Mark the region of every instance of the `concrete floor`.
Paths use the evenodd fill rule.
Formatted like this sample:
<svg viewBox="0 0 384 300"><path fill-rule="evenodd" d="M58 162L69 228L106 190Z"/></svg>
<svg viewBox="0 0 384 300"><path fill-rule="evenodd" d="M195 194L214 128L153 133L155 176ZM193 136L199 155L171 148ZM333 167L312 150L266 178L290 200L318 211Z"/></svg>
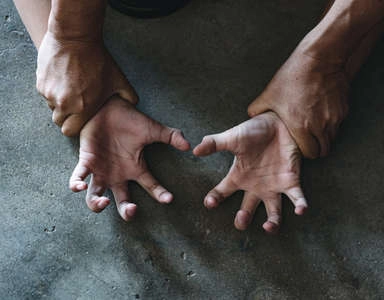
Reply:
<svg viewBox="0 0 384 300"><path fill-rule="evenodd" d="M175 203L161 207L136 185L132 184L132 198L139 204L139 213L132 223L124 223L119 217L113 204L99 215L90 212L83 199L85 194L74 194L67 187L68 179L77 160L77 141L63 137L50 119L50 112L43 100L34 89L36 52L11 2L0 1L0 113L2 118L0 125L0 217L2 229L0 233L0 299L384 299L384 182L383 178L384 156L384 41L381 41L353 84L351 99L351 112L329 157L314 161L305 161L303 167L303 185L311 207L306 217L296 217L288 200L284 205L284 222L280 236L268 236L260 229L266 214L260 208L252 225L247 232L237 232L232 225L234 215L240 204L241 193L236 194L215 211L207 211L202 204L204 194L224 176L231 163L231 154L224 153L201 159L171 149L164 145L151 145L145 153L153 173L176 195ZM132 19L109 9L105 29L107 45L141 96L140 109L154 118L171 126L182 128L192 144L196 145L205 134L221 131L245 120L247 104L258 94L304 34L314 25L325 1L287 0L260 1L250 0L193 0L187 7L169 17L153 20Z"/></svg>

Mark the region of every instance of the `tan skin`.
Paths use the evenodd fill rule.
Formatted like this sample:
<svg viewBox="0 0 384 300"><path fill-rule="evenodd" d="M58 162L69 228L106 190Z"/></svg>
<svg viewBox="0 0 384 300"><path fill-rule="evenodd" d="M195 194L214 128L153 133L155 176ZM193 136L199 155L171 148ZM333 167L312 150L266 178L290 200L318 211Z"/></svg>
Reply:
<svg viewBox="0 0 384 300"><path fill-rule="evenodd" d="M277 73L264 92L248 109L251 119L221 134L208 136L193 150L196 155L207 155L216 151L229 150L235 155L234 165L222 182L208 193L204 201L208 208L216 207L222 200L237 190L245 190L243 203L235 218L235 227L242 230L247 228L259 203L264 201L269 219L262 225L267 232L276 233L281 221L281 193L285 194L294 202L296 214L303 214L307 206L299 181L301 153L311 158L328 153L329 145L347 111L346 101L350 77L357 71L377 39L383 31L383 2L376 0L336 0L334 5L319 24L306 36L292 55ZM134 180L141 184L158 202L169 203L174 197L154 179L147 170L142 154L145 145L157 141L168 143L181 150L186 150L190 147L178 130L165 127L137 111L132 105L138 100L133 89L106 50L102 42L101 30L104 16L105 1L52 0L52 9L49 1L14 0L22 18L39 52L37 86L54 112L52 117L66 135L76 135L81 129L79 162L70 180L70 186L75 192L88 189L86 199L89 207L96 212L103 210L111 201L103 195L105 188L111 188L114 194L118 210L123 219L130 220L136 211L136 205L130 202L126 181ZM89 187L84 180L90 173L92 177ZM93 55L88 55L91 48L96 50Z"/></svg>
<svg viewBox="0 0 384 300"><path fill-rule="evenodd" d="M117 94L132 104L136 104L138 100L136 93L101 41L88 41L64 39L57 38L54 33L47 31L40 46L38 54L36 75L37 79L36 84L38 91L46 98L48 106L53 110L52 119L61 129L64 135L71 136L77 135L88 120L95 115L100 108L112 95Z"/></svg>
<svg viewBox="0 0 384 300"><path fill-rule="evenodd" d="M324 63L315 58L309 56L298 49L295 51L275 75L264 91L248 108L251 117L270 110L276 112L286 124L295 140L301 147L302 153L309 158L314 158L327 155L329 151L331 142L335 137L341 122L348 114L348 102L349 82L342 65L334 63Z"/></svg>
<svg viewBox="0 0 384 300"><path fill-rule="evenodd" d="M240 209L237 213L234 224L237 229L244 230L248 227L259 204L263 201L267 212L268 220L263 224L263 228L270 233L276 233L281 223L281 216L282 204L281 193L286 194L294 204L296 214L301 215L306 211L307 204L300 186L300 163L301 157L298 147L285 126L275 113L270 112L255 117L219 134L205 136L200 144L195 147L193 153L198 156L205 156L220 151L229 151L235 155L233 164L225 178L207 194L204 200L205 206L210 209L216 207L226 198L238 190L244 190L244 197Z"/></svg>
<svg viewBox="0 0 384 300"><path fill-rule="evenodd" d="M25 0L14 0L15 4L38 50L36 86L41 95L45 97L48 105L53 112L52 119L61 129L64 135L71 136L79 135L81 129L90 118L94 116L103 104L113 95L117 94L122 98L135 105L138 100L137 94L104 45L102 37L102 27L106 2L102 0L87 1L69 0L54 0L50 1L44 0L33 1Z"/></svg>
<svg viewBox="0 0 384 300"><path fill-rule="evenodd" d="M136 205L130 202L128 187L128 181L136 181L155 199L161 203L170 203L173 197L149 172L143 157L143 150L146 145L156 142L166 143L182 151L188 150L190 146L183 136L180 130L164 126L135 109L133 105L124 101L116 95L106 103L96 116L91 119L81 131L80 140L79 162L74 170L70 180L70 187L75 193L87 189L86 200L89 208L95 212L101 212L111 201L103 195L107 188L112 190L119 214L124 220L128 221L135 215ZM89 186L84 181L88 174L92 174Z"/></svg>
<svg viewBox="0 0 384 300"><path fill-rule="evenodd" d="M276 112L288 128L298 145L303 155L308 158L314 158L328 154L331 142L336 135L339 126L346 116L348 111L347 99L351 80L369 53L375 42L384 31L384 2L379 0L336 0L319 24L303 39L288 60L278 71L261 95L252 102L248 108L248 112L251 117L270 110Z"/></svg>

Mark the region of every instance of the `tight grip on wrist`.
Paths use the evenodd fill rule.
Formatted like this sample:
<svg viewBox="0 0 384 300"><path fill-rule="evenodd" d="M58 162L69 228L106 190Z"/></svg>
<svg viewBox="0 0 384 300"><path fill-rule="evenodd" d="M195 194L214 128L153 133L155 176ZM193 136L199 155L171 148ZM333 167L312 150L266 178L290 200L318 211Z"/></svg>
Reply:
<svg viewBox="0 0 384 300"><path fill-rule="evenodd" d="M270 105L261 99L257 99L249 105L248 110L248 115L251 117L270 111L275 112L285 125L292 137L295 141L302 155L306 158L313 159L317 158L321 156L321 148L317 139L306 130L298 126L293 127L288 120L280 115L278 110L272 109ZM324 156L329 152L329 146L324 145Z"/></svg>

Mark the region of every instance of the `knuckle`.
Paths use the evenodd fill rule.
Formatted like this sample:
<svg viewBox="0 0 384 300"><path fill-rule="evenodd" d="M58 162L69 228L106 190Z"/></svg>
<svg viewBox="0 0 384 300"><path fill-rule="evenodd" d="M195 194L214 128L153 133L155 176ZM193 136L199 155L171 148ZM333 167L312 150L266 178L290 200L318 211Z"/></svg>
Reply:
<svg viewBox="0 0 384 300"><path fill-rule="evenodd" d="M275 208L270 211L272 216L280 217L281 215L281 209L277 208Z"/></svg>
<svg viewBox="0 0 384 300"><path fill-rule="evenodd" d="M168 143L171 144L172 141L177 133L177 129L169 127L163 127L161 130L165 131L168 136L169 136L168 141L169 139Z"/></svg>
<svg viewBox="0 0 384 300"><path fill-rule="evenodd" d="M151 183L148 187L148 189L152 192L153 192L159 187L159 183L155 182Z"/></svg>
<svg viewBox="0 0 384 300"><path fill-rule="evenodd" d="M333 118L332 117L329 111L326 111L323 117L323 119L325 124L331 122Z"/></svg>
<svg viewBox="0 0 384 300"><path fill-rule="evenodd" d="M54 113L52 116L52 120L55 124L60 125L59 122L60 124L59 119L59 115Z"/></svg>
<svg viewBox="0 0 384 300"><path fill-rule="evenodd" d="M176 128L171 128L171 130L172 134L177 135L181 135L182 133L182 131L180 129Z"/></svg>
<svg viewBox="0 0 384 300"><path fill-rule="evenodd" d="M281 221L281 214L276 214L278 213L271 212L271 214L269 218L271 221L277 225L280 225Z"/></svg>
<svg viewBox="0 0 384 300"><path fill-rule="evenodd" d="M208 135L204 136L202 141L205 142L210 142L212 140L212 136L211 135Z"/></svg>
<svg viewBox="0 0 384 300"><path fill-rule="evenodd" d="M55 105L58 109L63 110L67 107L68 102L68 98L64 97L62 97L58 98L55 102Z"/></svg>

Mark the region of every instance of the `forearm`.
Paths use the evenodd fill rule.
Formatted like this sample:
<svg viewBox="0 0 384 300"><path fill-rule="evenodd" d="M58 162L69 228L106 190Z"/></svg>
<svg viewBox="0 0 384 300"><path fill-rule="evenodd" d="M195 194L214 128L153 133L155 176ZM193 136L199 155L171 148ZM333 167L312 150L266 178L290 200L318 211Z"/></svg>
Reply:
<svg viewBox="0 0 384 300"><path fill-rule="evenodd" d="M359 49L362 44L366 43L368 37L369 45L373 45L375 40L380 36L380 26L377 25L384 21L384 1L378 0L336 0L328 12L317 26L304 38L299 47L304 53L314 58L323 60L328 62L345 64Z"/></svg>
<svg viewBox="0 0 384 300"><path fill-rule="evenodd" d="M47 30L48 22L49 15L51 10L51 0L14 0L15 5L24 24L30 35L33 42L37 49L39 48L42 40Z"/></svg>
<svg viewBox="0 0 384 300"><path fill-rule="evenodd" d="M57 38L62 39L85 40L87 41L92 40L102 40L102 31L106 6L106 0L85 0L81 1L77 0L52 0L52 7L48 24L48 30L54 34Z"/></svg>

